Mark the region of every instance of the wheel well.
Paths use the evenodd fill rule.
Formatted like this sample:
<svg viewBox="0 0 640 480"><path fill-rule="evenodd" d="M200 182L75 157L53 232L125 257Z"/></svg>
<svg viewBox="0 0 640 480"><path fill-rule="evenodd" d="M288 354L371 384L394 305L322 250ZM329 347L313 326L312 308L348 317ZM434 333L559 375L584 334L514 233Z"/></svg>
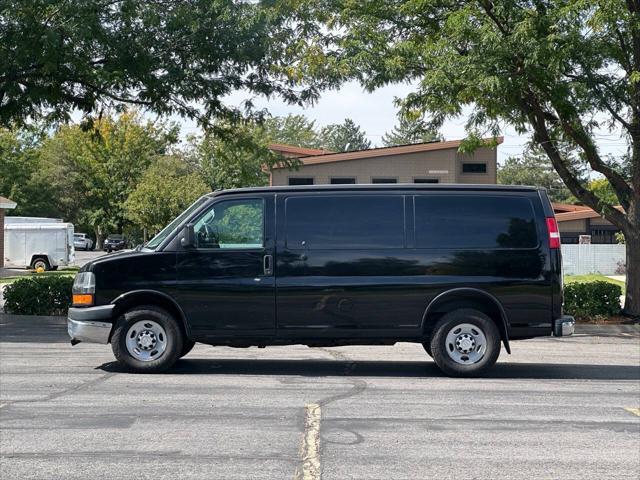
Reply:
<svg viewBox="0 0 640 480"><path fill-rule="evenodd" d="M36 260L41 259L45 260L49 266L50 267L52 266L51 262L47 254L34 254L31 259L29 266L32 266Z"/></svg>
<svg viewBox="0 0 640 480"><path fill-rule="evenodd" d="M488 295L477 291L470 290L466 291L452 292L438 297L428 306L423 319L423 330L426 335L430 336L432 330L440 318L447 313L456 310L466 308L470 308L478 310L487 315L496 325L499 331L507 352L511 354L510 349L507 328L507 320L505 315L498 303Z"/></svg>
<svg viewBox="0 0 640 480"><path fill-rule="evenodd" d="M154 292L137 292L126 295L122 298L116 301L116 306L113 315L115 321L123 314L129 310L138 306L147 305L151 305L159 307L165 310L173 316L178 322L183 334L188 338L188 333L186 325L186 320L182 311L171 299L162 294Z"/></svg>

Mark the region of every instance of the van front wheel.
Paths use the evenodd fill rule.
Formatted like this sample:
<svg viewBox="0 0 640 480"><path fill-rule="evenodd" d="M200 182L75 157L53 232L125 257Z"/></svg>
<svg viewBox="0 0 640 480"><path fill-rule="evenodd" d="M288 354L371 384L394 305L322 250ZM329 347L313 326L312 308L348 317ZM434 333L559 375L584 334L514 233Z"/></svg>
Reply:
<svg viewBox="0 0 640 480"><path fill-rule="evenodd" d="M154 306L141 306L130 310L120 317L111 340L113 353L120 364L124 366L128 371L139 373L156 373L166 371L179 359L184 348L184 340L182 332L178 323L169 313L162 309Z"/></svg>
<svg viewBox="0 0 640 480"><path fill-rule="evenodd" d="M450 376L478 376L496 363L500 350L500 334L494 322L486 314L474 309L459 309L444 315L436 325L430 343L432 356L435 362L444 373Z"/></svg>

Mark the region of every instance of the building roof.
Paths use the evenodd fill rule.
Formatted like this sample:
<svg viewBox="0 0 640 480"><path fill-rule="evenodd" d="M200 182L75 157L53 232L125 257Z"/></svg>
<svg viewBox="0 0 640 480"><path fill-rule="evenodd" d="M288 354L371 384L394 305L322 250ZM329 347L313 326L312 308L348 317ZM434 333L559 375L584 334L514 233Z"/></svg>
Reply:
<svg viewBox="0 0 640 480"><path fill-rule="evenodd" d="M556 213L555 216L558 222L577 220L602 217L602 215L592 209L588 207L580 206L575 207L582 207L578 210L570 211L562 213ZM622 206L616 206L615 208L623 212ZM554 212L555 210L555 203L554 205Z"/></svg>
<svg viewBox="0 0 640 480"><path fill-rule="evenodd" d="M559 203L553 202L552 207L555 213L564 213L577 211L582 210L590 210L590 208L586 206L582 205L578 205Z"/></svg>
<svg viewBox="0 0 640 480"><path fill-rule="evenodd" d="M285 144L272 143L267 146L272 150L281 153L286 153L295 155L299 155L301 157L310 156L325 155L323 154L334 153L328 150L309 148L301 147Z"/></svg>
<svg viewBox="0 0 640 480"><path fill-rule="evenodd" d="M0 209L14 209L17 205L16 203L12 201L7 198L0 196Z"/></svg>
<svg viewBox="0 0 640 480"><path fill-rule="evenodd" d="M322 154L312 155L299 158L303 165L308 165L337 162L342 161L364 159L385 156L400 155L404 154L431 151L444 150L455 148L459 148L463 140L453 140L451 141L438 141L422 143L388 147L383 147L346 152L334 153L329 153L323 152ZM493 138L483 139L484 142L491 142L495 141L499 144L503 143L504 137L497 137ZM277 165L272 168L284 168L286 165Z"/></svg>

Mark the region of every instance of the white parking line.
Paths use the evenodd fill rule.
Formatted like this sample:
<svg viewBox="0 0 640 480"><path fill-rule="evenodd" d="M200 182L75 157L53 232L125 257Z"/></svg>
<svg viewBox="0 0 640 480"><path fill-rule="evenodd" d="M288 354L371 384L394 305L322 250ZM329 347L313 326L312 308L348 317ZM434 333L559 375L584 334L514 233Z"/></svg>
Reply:
<svg viewBox="0 0 640 480"><path fill-rule="evenodd" d="M304 429L300 451L302 465L296 470L295 480L319 480L321 477L320 452L320 431L321 409L320 405L316 404L307 404L305 407L305 418Z"/></svg>

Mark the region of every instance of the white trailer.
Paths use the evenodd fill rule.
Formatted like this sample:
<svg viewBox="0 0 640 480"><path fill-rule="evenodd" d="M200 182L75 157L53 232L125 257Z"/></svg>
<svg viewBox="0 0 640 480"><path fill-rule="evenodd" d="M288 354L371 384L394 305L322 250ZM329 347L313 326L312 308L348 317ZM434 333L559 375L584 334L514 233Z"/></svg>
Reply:
<svg viewBox="0 0 640 480"><path fill-rule="evenodd" d="M5 252L5 268L37 268L41 267L48 270L72 264L75 258L73 240L74 224L61 222L56 219L42 219L34 220L34 218L22 217L23 221L13 219L6 223L4 228Z"/></svg>

